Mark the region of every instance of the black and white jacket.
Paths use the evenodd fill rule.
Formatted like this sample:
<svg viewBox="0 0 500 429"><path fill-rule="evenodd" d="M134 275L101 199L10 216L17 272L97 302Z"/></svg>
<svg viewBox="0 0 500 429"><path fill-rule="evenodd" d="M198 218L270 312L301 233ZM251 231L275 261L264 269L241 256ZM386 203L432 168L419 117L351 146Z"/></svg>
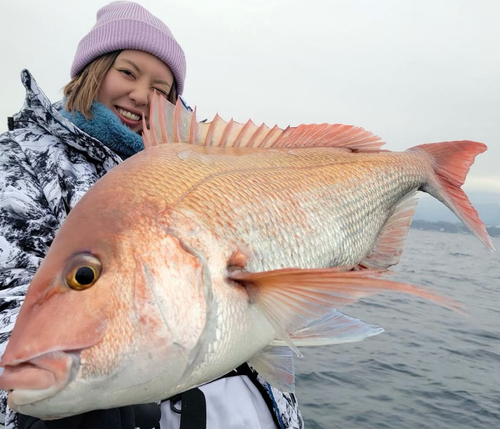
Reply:
<svg viewBox="0 0 500 429"><path fill-rule="evenodd" d="M25 103L21 111L9 120L9 131L0 136L0 355L3 354L28 286L48 250L56 232L64 221L67 215L91 185L121 161L120 157L98 140L83 132L59 113L60 103L52 104L39 87L29 72L25 70L20 74L26 90ZM294 394L287 394L270 387L260 376L256 376L268 397L263 398L271 405L278 427L302 429L303 423ZM0 425L5 418L5 428L12 429L16 428L16 414L6 406L6 392L0 392Z"/></svg>

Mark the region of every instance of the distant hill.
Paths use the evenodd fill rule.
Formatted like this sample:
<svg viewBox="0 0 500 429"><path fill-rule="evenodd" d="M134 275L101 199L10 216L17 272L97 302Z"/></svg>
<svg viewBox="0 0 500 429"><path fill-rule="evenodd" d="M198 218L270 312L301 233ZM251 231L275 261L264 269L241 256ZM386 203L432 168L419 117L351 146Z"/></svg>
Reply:
<svg viewBox="0 0 500 429"><path fill-rule="evenodd" d="M453 233L471 234L471 231L462 223L453 223L445 222L441 221L433 222L422 220L413 220L410 228L431 231L437 231ZM486 227L488 234L492 237L500 237L500 226L488 226Z"/></svg>
<svg viewBox="0 0 500 429"><path fill-rule="evenodd" d="M469 192L468 195L473 205L476 209L481 219L486 225L495 226L500 226L500 194L485 192ZM440 202L434 198L426 195L421 195L414 218L416 220L431 222L443 222L456 223L460 221L449 209Z"/></svg>

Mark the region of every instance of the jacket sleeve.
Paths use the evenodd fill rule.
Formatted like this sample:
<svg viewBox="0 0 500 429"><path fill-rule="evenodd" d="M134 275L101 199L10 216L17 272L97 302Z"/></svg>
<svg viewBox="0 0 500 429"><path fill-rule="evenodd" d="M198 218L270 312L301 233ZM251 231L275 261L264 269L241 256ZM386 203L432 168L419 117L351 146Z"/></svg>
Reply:
<svg viewBox="0 0 500 429"><path fill-rule="evenodd" d="M0 135L0 356L4 351L28 286L46 253L59 226L56 217L52 214L36 176L19 144L7 133ZM6 392L0 391L0 422L5 418L6 408Z"/></svg>
<svg viewBox="0 0 500 429"><path fill-rule="evenodd" d="M10 133L4 133L0 138L0 356L3 354L28 287L41 262L45 256L61 223L51 209L36 174L19 144L11 137ZM0 425L4 424L6 428L27 429L86 429L112 427L117 429L152 428L159 425L160 409L156 403L136 405L106 410L98 410L59 420L45 422L33 417L20 415L7 408L7 392L0 390Z"/></svg>

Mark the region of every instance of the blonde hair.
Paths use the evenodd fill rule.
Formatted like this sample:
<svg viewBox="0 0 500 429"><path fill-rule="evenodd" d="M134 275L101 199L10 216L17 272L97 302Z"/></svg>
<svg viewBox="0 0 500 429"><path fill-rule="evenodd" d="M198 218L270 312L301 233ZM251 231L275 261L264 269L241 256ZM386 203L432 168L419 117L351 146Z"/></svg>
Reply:
<svg viewBox="0 0 500 429"><path fill-rule="evenodd" d="M106 75L114 63L121 51L113 51L113 52L100 56L90 63L63 88L63 93L66 98L65 109L70 112L79 111L87 120L92 118L91 109L92 102L97 99L103 81ZM174 105L177 99L176 83L175 79L167 99Z"/></svg>

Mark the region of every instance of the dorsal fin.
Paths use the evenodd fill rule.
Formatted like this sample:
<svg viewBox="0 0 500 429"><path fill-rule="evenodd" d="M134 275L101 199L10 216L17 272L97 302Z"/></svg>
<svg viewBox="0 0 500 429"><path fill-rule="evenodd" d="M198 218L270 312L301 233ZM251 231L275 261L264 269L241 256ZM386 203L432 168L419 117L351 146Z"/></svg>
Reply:
<svg viewBox="0 0 500 429"><path fill-rule="evenodd" d="M206 146L233 147L287 148L306 147L340 147L358 151L379 150L384 143L379 137L361 128L350 125L334 124L305 124L295 127L288 127L284 130L276 126L271 128L264 124L257 126L250 120L244 124L233 121L226 122L217 114L211 122L197 122L196 115L184 106L182 100L178 99L175 107L163 97L155 92L152 97L149 119L149 130L144 126L144 143L146 148L171 142L188 143Z"/></svg>

